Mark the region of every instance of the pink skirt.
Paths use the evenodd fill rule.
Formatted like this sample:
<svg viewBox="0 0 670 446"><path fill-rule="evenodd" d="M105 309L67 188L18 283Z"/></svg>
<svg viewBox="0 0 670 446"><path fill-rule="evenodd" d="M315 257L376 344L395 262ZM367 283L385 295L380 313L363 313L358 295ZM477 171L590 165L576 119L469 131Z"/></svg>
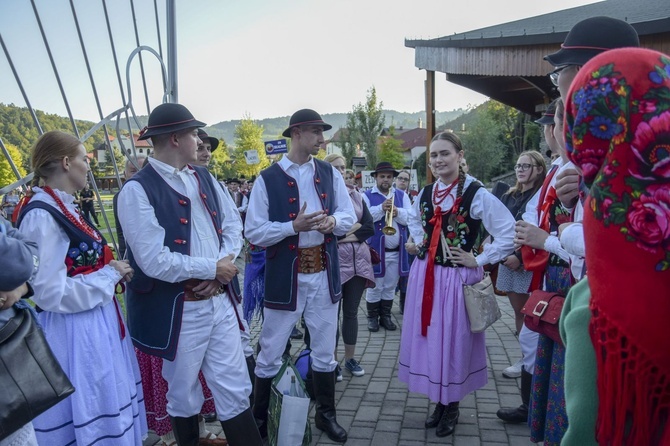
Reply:
<svg viewBox="0 0 670 446"><path fill-rule="evenodd" d="M463 295L463 282L470 284L476 283L483 278L483 268L456 268L435 266L434 297L431 320L425 337L421 335L421 315L423 288L427 262L418 258L412 264L408 282L402 330L399 363L399 380L408 384L409 391L425 394L432 401L446 404L460 401L468 394L486 385L487 381L487 371L485 337L484 333L471 333Z"/></svg>
<svg viewBox="0 0 670 446"><path fill-rule="evenodd" d="M162 358L147 354L135 349L140 370L144 395L148 426L149 429L154 431L159 437L172 431L172 428L169 416L166 410L167 402L166 394L168 389L168 384L162 376L162 366L163 362ZM212 413L216 411L213 398L210 390L207 386L202 372L200 372L199 377L205 399L202 407L201 414Z"/></svg>

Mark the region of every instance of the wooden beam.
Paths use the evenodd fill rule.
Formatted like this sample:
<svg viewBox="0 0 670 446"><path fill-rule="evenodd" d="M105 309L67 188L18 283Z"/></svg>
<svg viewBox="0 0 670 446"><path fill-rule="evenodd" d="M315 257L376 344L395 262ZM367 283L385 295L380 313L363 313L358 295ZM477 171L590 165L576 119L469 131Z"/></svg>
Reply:
<svg viewBox="0 0 670 446"><path fill-rule="evenodd" d="M430 147L430 143L436 132L435 113L436 115L435 104L435 72L426 70L427 76L425 83L426 105L426 128L427 132L426 143L426 183L430 185L434 180L429 164L430 162L430 155L429 151Z"/></svg>

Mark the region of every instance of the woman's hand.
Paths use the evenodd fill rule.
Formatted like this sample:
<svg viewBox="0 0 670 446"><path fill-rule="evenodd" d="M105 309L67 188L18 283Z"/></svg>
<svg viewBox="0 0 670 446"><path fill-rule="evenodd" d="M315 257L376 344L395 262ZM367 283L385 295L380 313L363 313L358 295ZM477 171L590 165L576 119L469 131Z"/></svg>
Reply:
<svg viewBox="0 0 670 446"><path fill-rule="evenodd" d="M522 265L518 258L517 259L516 255L512 254L503 260L501 263L503 265L509 269L515 271L517 271L521 269Z"/></svg>
<svg viewBox="0 0 670 446"><path fill-rule="evenodd" d="M467 252L462 249L458 247L456 248L450 248L451 254L446 257L453 263L462 266L472 268L478 267L475 256L471 252Z"/></svg>
<svg viewBox="0 0 670 446"><path fill-rule="evenodd" d="M547 232L525 221L518 221L516 224L516 234L514 240L514 245L525 245L535 249L544 249L545 242L549 235Z"/></svg>
<svg viewBox="0 0 670 446"><path fill-rule="evenodd" d="M419 254L419 250L417 245L413 242L406 242L405 245L406 251L411 255L417 255Z"/></svg>
<svg viewBox="0 0 670 446"><path fill-rule="evenodd" d="M115 269L122 277L121 282L130 282L133 276L134 271L126 260L113 260L109 262L109 265Z"/></svg>

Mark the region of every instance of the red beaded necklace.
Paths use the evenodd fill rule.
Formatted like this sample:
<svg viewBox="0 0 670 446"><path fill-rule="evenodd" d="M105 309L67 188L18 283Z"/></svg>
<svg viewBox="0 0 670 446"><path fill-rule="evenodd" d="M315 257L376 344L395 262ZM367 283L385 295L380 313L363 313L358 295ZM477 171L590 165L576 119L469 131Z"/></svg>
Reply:
<svg viewBox="0 0 670 446"><path fill-rule="evenodd" d="M433 190L433 204L438 207L443 202L453 189L458 183L458 179L457 179L444 189L439 190L438 183L435 184Z"/></svg>
<svg viewBox="0 0 670 446"><path fill-rule="evenodd" d="M54 200L66 218L80 230L98 242L102 240L101 236L97 231L90 227L86 221L82 219L77 211L77 218L69 211L65 205L52 188L48 186L44 186L42 190L54 199Z"/></svg>

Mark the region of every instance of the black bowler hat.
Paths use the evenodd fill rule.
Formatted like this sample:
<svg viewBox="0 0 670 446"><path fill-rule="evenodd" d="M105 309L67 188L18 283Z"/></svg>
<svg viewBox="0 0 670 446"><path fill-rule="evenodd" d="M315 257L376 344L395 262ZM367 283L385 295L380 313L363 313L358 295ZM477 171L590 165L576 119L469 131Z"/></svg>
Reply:
<svg viewBox="0 0 670 446"><path fill-rule="evenodd" d="M640 46L638 34L632 26L624 21L609 17L600 16L585 19L575 24L568 34L559 51L544 57L552 65L559 68L570 65L577 65L581 66L597 55L610 49Z"/></svg>
<svg viewBox="0 0 670 446"><path fill-rule="evenodd" d="M395 170L391 163L389 162L382 162L378 163L375 169L370 175L374 177L376 177L377 174L381 172L392 172L394 177L397 177L399 174L399 172Z"/></svg>
<svg viewBox="0 0 670 446"><path fill-rule="evenodd" d="M211 137L202 129L198 129L198 137L204 142L208 142L211 146L211 152L213 152L217 149L219 145L219 141L217 138Z"/></svg>
<svg viewBox="0 0 670 446"><path fill-rule="evenodd" d="M282 136L291 138L290 130L294 127L304 125L313 125L322 126L324 131L332 129L332 126L324 122L321 117L316 111L309 109L303 109L296 112L291 116L289 126L282 134Z"/></svg>
<svg viewBox="0 0 670 446"><path fill-rule="evenodd" d="M189 110L182 104L166 103L158 106L152 111L149 117L148 124L140 133L139 140L144 140L157 135L182 131L187 129L204 127L206 124L195 119Z"/></svg>
<svg viewBox="0 0 670 446"><path fill-rule="evenodd" d="M554 99L547 107L547 108L543 114L542 117L534 121L536 123L542 125L554 125L554 118L556 109L556 105L559 99Z"/></svg>
<svg viewBox="0 0 670 446"><path fill-rule="evenodd" d="M230 178L226 180L226 184L235 183L239 185L241 184L241 181L237 178Z"/></svg>

